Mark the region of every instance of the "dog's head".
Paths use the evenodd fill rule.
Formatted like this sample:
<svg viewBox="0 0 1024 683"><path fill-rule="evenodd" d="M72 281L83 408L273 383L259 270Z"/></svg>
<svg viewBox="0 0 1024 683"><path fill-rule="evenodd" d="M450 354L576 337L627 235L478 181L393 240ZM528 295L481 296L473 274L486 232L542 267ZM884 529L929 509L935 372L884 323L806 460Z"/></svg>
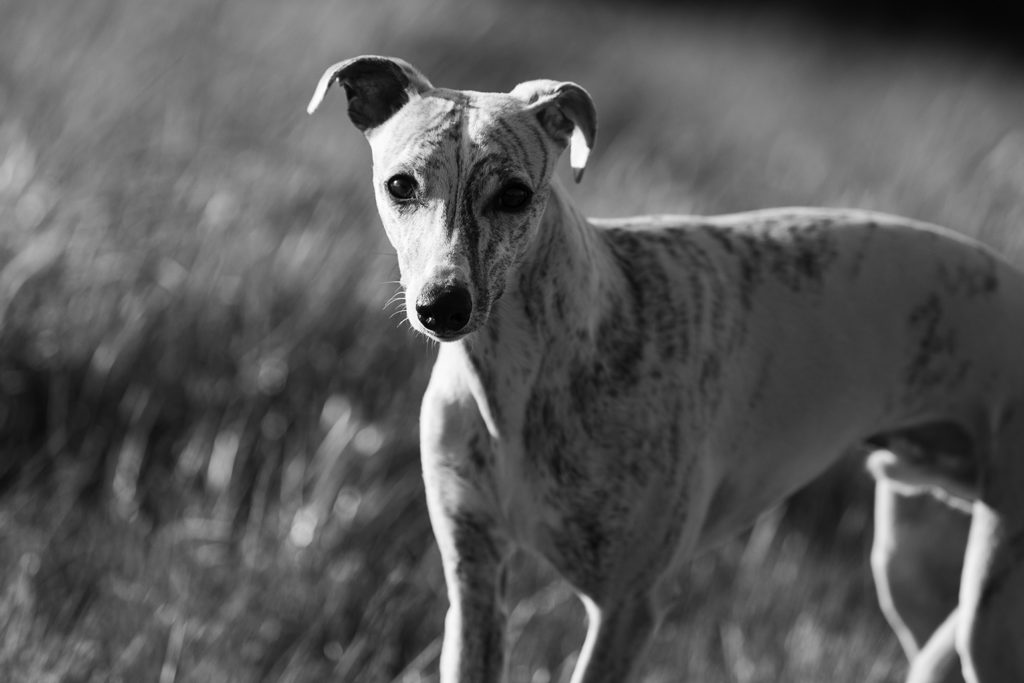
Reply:
<svg viewBox="0 0 1024 683"><path fill-rule="evenodd" d="M348 99L348 116L370 141L373 159L373 179L379 213L390 240L397 252L411 325L440 342L459 339L483 325L517 263L536 234L548 197L550 180L561 152L568 146L576 180L580 180L596 131L596 116L591 97L577 84L544 80L524 82L508 93L483 93L436 88L410 64L394 58L362 56L333 65L323 74L308 108L312 114L332 84L341 83Z"/></svg>

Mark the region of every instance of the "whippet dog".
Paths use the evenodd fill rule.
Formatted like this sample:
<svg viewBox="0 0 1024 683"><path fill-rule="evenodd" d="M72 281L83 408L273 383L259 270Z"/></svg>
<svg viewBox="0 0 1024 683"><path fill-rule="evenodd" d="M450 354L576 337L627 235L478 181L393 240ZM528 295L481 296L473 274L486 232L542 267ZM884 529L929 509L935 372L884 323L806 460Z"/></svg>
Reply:
<svg viewBox="0 0 1024 683"><path fill-rule="evenodd" d="M711 217L655 216L600 221L585 219L553 176L559 156L566 147L578 182L596 135L596 114L590 95L574 82L525 81L506 94L438 89L401 59L364 56L333 64L320 80L308 110L315 110L332 84L344 86L350 119L371 144L377 208L398 258L411 326L441 344L420 415L422 463L431 523L440 548L450 601L439 668L444 683L498 682L505 668L504 563L516 546L538 553L569 581L585 603L589 625L572 680L576 683L618 682L629 678L670 602L674 568L743 528L860 443L880 448L869 465L889 496L930 489L971 512L972 521L954 614L938 631L948 655L972 682L1024 681L1024 276L985 247L949 230L880 213L832 209L778 209ZM883 583L892 553L883 550L877 564ZM897 524L898 504L889 504L879 518Z"/></svg>

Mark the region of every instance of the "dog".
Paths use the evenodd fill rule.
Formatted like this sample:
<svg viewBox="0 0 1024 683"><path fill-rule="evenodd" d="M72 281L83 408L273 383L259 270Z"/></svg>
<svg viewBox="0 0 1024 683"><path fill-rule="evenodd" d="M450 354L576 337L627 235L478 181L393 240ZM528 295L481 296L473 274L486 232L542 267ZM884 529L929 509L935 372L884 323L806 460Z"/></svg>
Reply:
<svg viewBox="0 0 1024 683"><path fill-rule="evenodd" d="M312 114L334 83L344 87L350 120L370 141L377 206L389 240L396 249L410 325L440 345L420 415L422 463L430 518L441 554L449 598L439 669L443 683L501 681L505 667L505 560L519 547L544 557L575 589L586 607L589 627L571 680L575 683L623 682L634 672L672 597L673 568L751 525L758 515L806 484L858 443L874 449L868 465L879 481L880 533L873 561L885 609L913 655L919 648L928 661L912 663L913 677L990 683L1024 679L1024 276L983 246L950 230L881 213L833 209L774 209L720 216L653 216L608 220L585 219L553 174L565 148L578 183L597 136L592 97L576 83L539 80L522 83L506 94L437 89L415 68L400 59L364 55L327 68L307 109ZM929 545L913 553L914 524L904 523L912 496L928 491L970 512L969 539L956 527L958 595L945 596L950 614L921 627L901 611L899 567L930 568Z"/></svg>

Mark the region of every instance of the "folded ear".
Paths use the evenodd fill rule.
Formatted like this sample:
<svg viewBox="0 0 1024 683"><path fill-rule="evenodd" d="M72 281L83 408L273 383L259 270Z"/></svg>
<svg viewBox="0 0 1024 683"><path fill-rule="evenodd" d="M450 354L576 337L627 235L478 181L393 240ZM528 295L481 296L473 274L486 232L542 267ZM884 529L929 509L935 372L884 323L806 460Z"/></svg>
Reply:
<svg viewBox="0 0 1024 683"><path fill-rule="evenodd" d="M590 151L594 144L597 130L596 112L592 99L587 91L575 83L546 80L535 80L519 84L509 93L531 105L545 129L558 141L570 146L570 163L574 171L574 178L577 183L581 180Z"/></svg>
<svg viewBox="0 0 1024 683"><path fill-rule="evenodd" d="M348 114L354 125L362 131L375 127L386 121L407 103L412 95L417 95L432 89L432 85L419 71L403 60L379 56L365 55L337 63L328 68L320 79L306 111L311 114L318 108L330 86L336 82L343 86L348 100Z"/></svg>

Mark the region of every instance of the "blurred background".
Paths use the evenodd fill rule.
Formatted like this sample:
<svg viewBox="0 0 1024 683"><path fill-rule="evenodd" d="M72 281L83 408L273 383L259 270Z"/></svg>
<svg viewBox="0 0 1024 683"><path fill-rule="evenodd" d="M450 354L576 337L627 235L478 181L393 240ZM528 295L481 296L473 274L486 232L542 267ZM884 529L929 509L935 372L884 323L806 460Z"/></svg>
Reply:
<svg viewBox="0 0 1024 683"><path fill-rule="evenodd" d="M402 56L442 86L499 91L539 76L580 82L596 99L601 130L585 181L570 190L587 213L723 212L792 204L851 206L904 214L962 229L1024 264L1024 74L1005 34L990 28L1006 16L983 3L926 16L921 4L853 3L840 13L822 14L813 3L735 4L410 0L276 2L269 0L0 0L0 679L7 681L434 681L446 598L423 499L416 443L418 402L436 349L391 318L398 270L373 208L368 149L336 93L312 119L303 110L326 65L364 52ZM689 589L652 650L643 681L900 681L906 665L876 606L866 558L871 535L871 487L860 463L851 460L762 520L749 534L696 561L680 579ZM583 612L565 585L527 558L518 558L511 605L512 680L521 683L566 682L583 633Z"/></svg>

